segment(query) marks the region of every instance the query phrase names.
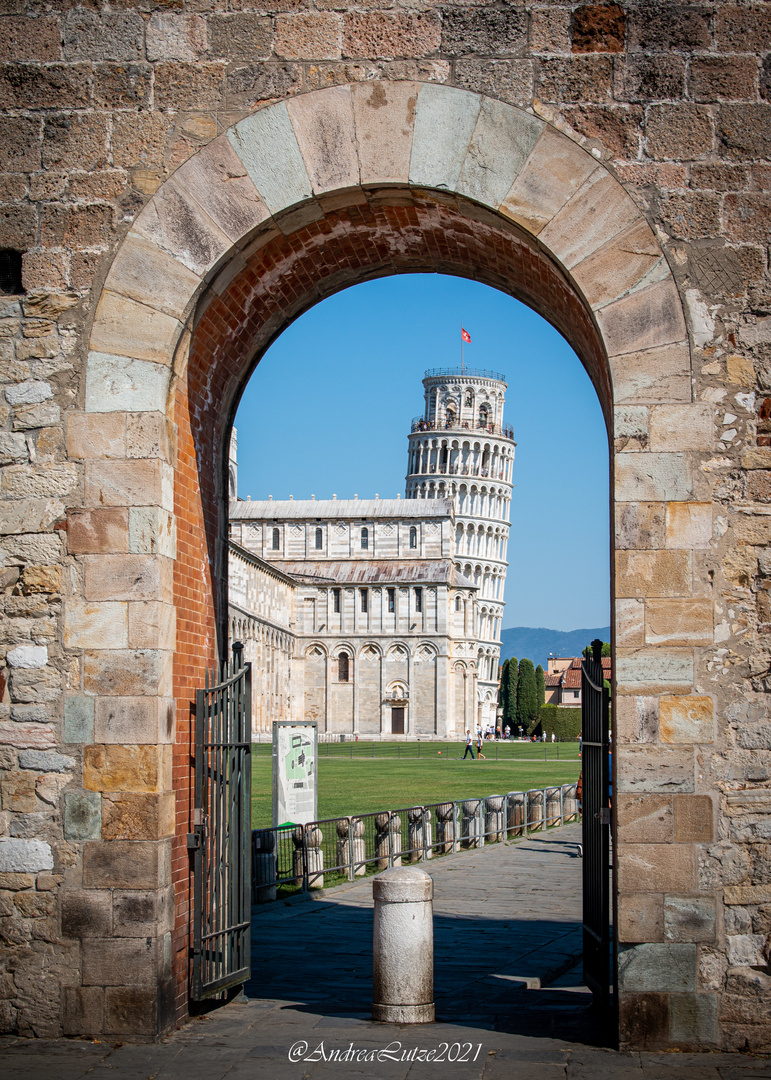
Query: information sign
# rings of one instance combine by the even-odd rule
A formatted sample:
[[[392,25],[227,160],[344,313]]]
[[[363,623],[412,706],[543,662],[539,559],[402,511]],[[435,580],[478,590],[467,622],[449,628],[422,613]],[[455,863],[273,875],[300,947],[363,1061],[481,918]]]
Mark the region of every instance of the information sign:
[[[304,824],[317,820],[317,722],[305,722],[281,721],[273,723],[273,828],[287,823]]]

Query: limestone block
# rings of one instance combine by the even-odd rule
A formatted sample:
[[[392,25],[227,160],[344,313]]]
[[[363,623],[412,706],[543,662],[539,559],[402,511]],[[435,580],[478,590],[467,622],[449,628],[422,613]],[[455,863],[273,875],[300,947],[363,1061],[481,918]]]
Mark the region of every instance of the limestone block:
[[[86,791],[65,793],[64,820],[64,831],[65,839],[78,842],[88,840],[95,840],[99,838],[101,833],[101,799],[98,793]]]
[[[103,745],[97,744],[84,747],[84,787],[87,791],[100,792],[128,792],[153,794],[171,790],[171,754],[169,746],[140,745]]]
[[[236,244],[270,217],[269,212],[242,162],[226,136],[222,135],[210,142],[181,166],[175,175],[175,182],[190,195],[222,232]]]
[[[354,115],[361,184],[371,182],[386,183],[407,182],[409,175],[409,166],[412,144],[415,112],[419,86],[411,82],[392,82],[356,83],[351,88],[351,98]]]
[[[687,340],[686,330],[682,307],[677,289],[670,277],[607,305],[598,312],[597,318],[610,357],[652,349],[658,346],[678,344]]]
[[[6,566],[16,566],[31,563],[53,563],[61,557],[62,551],[61,539],[57,533],[47,535],[38,533],[4,538],[3,544],[6,561]]]
[[[673,799],[674,819],[674,840],[679,843],[698,842],[712,842],[714,838],[714,808],[711,796],[699,794],[675,794]]]
[[[492,98],[484,98],[458,180],[458,190],[479,202],[497,209],[503,202],[529,154],[535,145],[545,125],[540,119]]]
[[[650,598],[645,605],[645,642],[650,645],[659,644],[686,645],[708,645],[714,642],[713,613],[712,602],[708,600],[690,599],[664,599]]]
[[[162,1030],[163,1018],[159,1014],[159,992],[157,987],[147,988],[128,986],[106,986],[105,991],[104,1031],[108,1034],[130,1036],[155,1036]],[[173,1003],[173,983],[169,983],[169,991]],[[173,1020],[173,1006],[167,1022]]]
[[[164,412],[142,412],[128,415],[126,433],[126,458],[158,458],[167,463],[173,461],[174,429]]]
[[[33,748],[44,749],[57,745],[53,728],[50,724],[0,721],[0,745],[19,748]]]
[[[107,507],[95,509],[90,508],[69,510],[67,514],[67,543],[69,554],[116,554],[129,552],[129,511],[124,507]]]
[[[738,544],[769,546],[771,542],[771,519],[765,516],[747,514],[737,521],[734,530],[734,541]]]
[[[128,604],[124,602],[107,602],[99,603],[68,600],[65,605],[64,632],[65,647],[82,649],[86,648],[123,649],[128,648]]]
[[[133,794],[124,793],[106,796],[102,801],[102,838],[106,840],[157,840],[174,835],[175,825],[175,797],[173,791],[163,795]]]
[[[616,748],[615,754],[617,766],[617,793],[683,793],[692,792],[694,787],[694,765],[693,752],[689,749],[677,749],[669,747],[623,746]]]
[[[49,667],[36,669],[12,669],[10,683],[13,700],[19,703],[46,703],[58,700],[61,694],[62,676],[57,670]],[[12,733],[9,742],[19,746],[27,733],[22,728],[34,727],[39,729],[32,733],[33,741],[23,743],[35,747],[48,744],[41,725],[19,725],[11,724]]]
[[[41,705],[13,705],[11,708],[11,719],[22,722],[37,723],[49,723],[51,719],[51,714],[48,707]]]
[[[85,844],[83,850],[83,883],[86,888],[98,888],[155,889],[169,886],[171,877],[171,845],[169,841],[113,841],[93,841]]]
[[[625,992],[619,995],[619,1037],[622,1048],[631,1047],[652,1050],[664,1049],[669,1043],[670,1017],[669,1004],[672,995],[664,993],[633,993]]]
[[[25,566],[22,577],[23,586],[25,594],[52,593],[61,593],[61,567],[57,565]]]
[[[697,952],[695,944],[644,943],[619,950],[619,987],[622,992],[666,991],[675,993],[696,990]]]
[[[207,214],[203,214],[193,198],[173,177],[161,186],[137,218],[133,227],[133,233],[142,236],[173,256],[197,276],[202,276],[216,264],[232,245],[232,241]]]
[[[614,543],[617,550],[630,548],[653,549],[664,546],[665,504],[658,502],[617,502],[615,508],[615,532]]]
[[[617,818],[619,842],[632,844],[645,843],[671,843],[673,839],[673,826],[674,818],[671,793],[641,794],[618,791],[614,801]]]
[[[663,911],[664,917],[664,937],[666,941],[679,942],[714,942],[716,933],[716,908],[714,896],[689,897],[668,895],[664,899]]]
[[[84,939],[82,948],[83,984],[104,986],[153,985],[157,979],[157,947],[153,936],[141,939],[135,938],[126,939],[120,938]]]
[[[77,763],[73,757],[53,752],[46,752],[38,750],[26,749],[19,752],[19,765],[21,769],[39,772],[50,772],[63,773],[74,769]]]
[[[27,380],[22,382],[6,386],[4,390],[6,401],[13,406],[36,404],[41,403],[53,397],[53,392],[49,383],[43,381]]]
[[[105,285],[114,293],[154,308],[175,319],[182,319],[200,284],[200,277],[181,262],[149,240],[136,233],[129,233],[120,248],[112,265]]]
[[[86,1035],[100,1035],[105,1031],[104,1010],[104,989],[99,987],[64,986],[62,990],[63,996],[63,1007],[62,1030],[65,1035],[81,1036]]]
[[[591,254],[572,267],[572,274],[591,306],[595,310],[620,297],[625,293],[668,269],[653,231],[644,219],[638,219],[613,238],[600,246]]]
[[[712,504],[703,502],[669,502],[666,508],[666,523],[665,544],[667,548],[702,549],[708,548],[712,539],[713,527]]]
[[[588,180],[555,215],[539,234],[539,238],[556,256],[569,269],[583,261],[611,236],[615,236],[640,220],[640,214],[636,206],[618,181],[602,169],[591,174]]]
[[[275,213],[311,197],[313,190],[286,106],[283,102],[256,112],[241,121],[225,133],[271,213]]]
[[[155,648],[173,651],[176,645],[176,609],[174,605],[148,601],[129,604],[129,619],[128,644],[130,648]]]
[[[169,511],[153,506],[147,507],[130,507],[129,514],[129,549],[131,553],[157,554],[173,558],[176,554],[176,526],[174,517]]]
[[[660,699],[660,715],[659,724],[661,741],[667,743],[712,743],[714,736],[714,706],[712,697],[694,695],[688,696],[665,696]]]
[[[599,173],[596,160],[584,151],[574,142],[558,133],[552,127],[546,126],[500,207],[501,212],[518,222],[537,236],[554,216],[583,186],[595,172]]]
[[[655,743],[658,739],[658,704],[660,700],[656,697],[619,695],[615,702],[616,722],[616,740],[618,744],[633,743]]]
[[[629,844],[619,843],[619,889],[621,894],[634,893],[695,892],[697,883],[696,851],[692,844]]]
[[[96,742],[108,744],[143,744],[168,743],[173,741],[174,733],[175,707],[174,698],[130,697],[100,697],[96,701],[94,736]]]
[[[126,422],[124,414],[116,413],[94,414],[75,412],[67,420],[67,450],[69,458],[89,459],[112,458],[125,458],[126,446],[125,432]]]
[[[763,934],[749,934],[745,935],[728,935],[726,941],[729,967],[764,967],[766,963],[763,950],[764,950],[765,938]]]
[[[685,453],[644,453],[617,454],[615,473],[615,496],[618,502],[645,502],[686,501],[693,492],[693,481],[691,464]]]
[[[697,402],[692,404],[666,404],[654,405],[650,411],[650,447],[652,451],[711,450],[715,442],[714,423],[714,408],[710,403]]]
[[[330,12],[299,12],[290,14],[279,14],[276,20],[276,53],[287,59],[337,59],[341,56],[342,34],[342,22],[339,14]]]
[[[101,295],[90,339],[90,348],[96,352],[122,357],[126,356],[159,364],[170,364],[175,344],[181,331],[181,325],[177,320],[154,308],[104,289]]]
[[[59,497],[71,495],[78,485],[79,479],[77,466],[70,463],[37,463],[28,465],[5,466],[2,475],[2,493],[5,498],[14,499],[21,499],[47,497]]]
[[[318,194],[336,189],[353,187],[359,183],[359,171],[354,132],[354,123],[350,87],[338,86],[309,95],[300,95],[287,101],[288,113],[314,192]]]
[[[24,645],[10,650],[6,655],[6,662],[10,667],[15,668],[35,669],[45,667],[48,662],[48,650],[46,646]]]
[[[113,894],[113,916],[116,930],[121,937],[140,937],[172,931],[174,922],[174,896],[172,886],[165,889],[151,892],[135,890],[125,891],[116,890]]]
[[[113,600],[156,600],[168,603],[172,601],[171,588],[172,567],[171,560],[161,556],[128,554],[129,555],[86,556],[84,562],[84,594],[88,601]]]
[[[157,650],[108,650],[104,651],[86,651],[84,659],[84,689],[89,693],[123,697],[132,695],[153,696],[167,692],[171,682],[173,653]]]
[[[93,741],[94,733],[94,698],[77,695],[65,697],[64,706],[64,743],[88,743]]]
[[[2,777],[1,785],[2,789],[2,810],[20,813],[33,813],[37,807],[37,803],[35,787],[35,777],[29,773],[21,772],[5,772]]]
[[[625,894],[619,897],[619,941],[624,943],[651,942],[663,942],[663,907],[661,894]]]
[[[717,994],[699,993],[684,993],[670,996],[670,1037],[673,1043],[701,1049],[718,1043],[718,1028],[717,1021],[718,999]]]
[[[725,886],[723,899],[726,906],[746,906],[763,905],[771,903],[771,885],[741,885],[735,886]]]
[[[0,534],[4,535],[49,531],[53,525],[64,513],[64,503],[57,499],[33,499],[19,499],[13,502],[5,502],[0,520]]]
[[[165,60],[196,61],[207,49],[206,21],[199,15],[193,15],[162,12],[156,12],[151,15],[146,28],[146,43],[147,57],[149,61]]]
[[[42,840],[30,839],[17,839],[0,837],[0,872],[7,873],[33,873],[53,869],[53,857],[50,844]]]
[[[413,142],[410,164],[410,183],[419,186],[455,189],[479,114],[482,100],[479,96],[454,88],[425,84],[420,88],[415,116]]]
[[[687,596],[691,589],[692,578],[690,553],[686,551],[659,550],[655,551],[622,550],[616,552],[616,592],[618,597],[640,597],[646,599],[646,613],[652,598]]]
[[[62,893],[61,903],[62,913],[62,934],[67,937],[106,937],[112,934],[112,896],[108,890],[64,889]]]
[[[131,411],[135,412],[162,411],[165,407],[170,370],[165,366],[123,356],[113,356],[91,351],[88,358],[86,377],[86,412],[97,413]]]
[[[631,647],[644,645],[645,608],[642,599],[617,599],[615,607],[616,628],[615,641],[617,645]]]

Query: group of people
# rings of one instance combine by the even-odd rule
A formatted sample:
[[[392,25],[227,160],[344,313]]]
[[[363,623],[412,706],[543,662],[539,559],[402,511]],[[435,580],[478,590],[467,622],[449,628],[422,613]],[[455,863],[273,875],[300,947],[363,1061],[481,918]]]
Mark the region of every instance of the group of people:
[[[482,751],[485,739],[490,740],[509,740],[511,736],[511,728],[507,725],[502,734],[500,728],[487,727],[484,732],[481,726],[476,727],[476,739],[468,728],[466,732],[464,759],[469,756],[474,760],[474,746],[476,742],[477,757],[484,760],[485,756]],[[547,741],[547,736],[544,732],[541,736],[532,735],[531,741]],[[523,738],[524,730],[520,725],[519,730],[519,737]],[[556,736],[553,732],[550,737],[553,744],[556,740]]]

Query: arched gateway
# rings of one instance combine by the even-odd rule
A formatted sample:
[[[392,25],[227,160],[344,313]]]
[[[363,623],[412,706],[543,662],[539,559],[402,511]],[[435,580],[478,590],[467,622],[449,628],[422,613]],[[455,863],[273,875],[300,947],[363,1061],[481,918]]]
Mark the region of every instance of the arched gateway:
[[[556,325],[577,352],[597,389],[613,446],[612,489],[616,513],[613,606],[615,628],[618,888],[616,930],[621,950],[620,997],[622,1042],[704,1046],[717,1044],[722,932],[717,917],[725,900],[719,876],[704,871],[719,809],[715,786],[702,765],[715,736],[713,704],[699,659],[732,616],[713,615],[710,552],[713,530],[709,462],[715,450],[713,400],[695,400],[689,337],[678,287],[653,231],[629,193],[596,158],[536,115],[493,99],[443,85],[380,81],[305,93],[250,114],[183,164],[145,206],[123,240],[104,283],[92,326],[82,409],[69,423],[69,456],[85,462],[84,506],[70,513],[69,552],[83,554],[82,596],[66,602],[66,645],[84,651],[84,689],[65,703],[72,717],[95,709],[93,736],[84,738],[85,796],[102,795],[101,825],[82,844],[82,878],[65,883],[96,911],[109,890],[142,890],[146,910],[141,937],[128,899],[101,939],[83,938],[81,966],[67,991],[70,1030],[94,1031],[95,1008],[105,1034],[156,1033],[187,1012],[190,881],[186,836],[191,830],[191,700],[226,638],[226,567],[227,439],[239,396],[261,353],[294,317],[345,286],[382,274],[431,270],[472,277],[518,297]]]

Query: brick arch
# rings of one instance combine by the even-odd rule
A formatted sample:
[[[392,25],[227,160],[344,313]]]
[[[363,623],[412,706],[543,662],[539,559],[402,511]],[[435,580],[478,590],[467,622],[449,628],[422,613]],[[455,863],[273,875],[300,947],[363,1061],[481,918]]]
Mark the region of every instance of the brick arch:
[[[548,318],[573,345],[595,384],[610,433],[635,452],[613,457],[616,502],[694,501],[694,486],[686,453],[707,439],[704,409],[691,403],[690,355],[679,293],[654,234],[625,189],[589,153],[534,115],[478,94],[431,84],[377,82],[318,91],[267,107],[247,117],[180,167],[140,213],[117,253],[98,303],[90,338],[83,420],[93,439],[93,461],[86,460],[85,506],[128,508],[128,536],[116,531],[91,558],[86,572],[102,582],[100,604],[141,601],[144,610],[127,627],[127,646],[136,656],[134,699],[142,698],[142,731],[135,738],[154,752],[159,807],[174,792],[177,823],[171,837],[159,811],[146,842],[155,844],[158,882],[169,864],[176,895],[176,919],[171,939],[173,983],[159,973],[156,1016],[186,1013],[189,868],[184,836],[190,830],[189,704],[225,638],[224,520],[227,473],[226,440],[240,393],[261,353],[294,317],[342,287],[380,275],[431,270],[472,277],[515,295]],[[619,565],[617,678],[622,694],[692,694],[694,635],[647,634],[642,605],[654,595],[660,624],[699,603],[689,575],[691,535],[703,534],[698,510],[675,521],[664,554],[640,550]],[[94,673],[89,683],[97,694],[118,695],[109,674]],[[157,445],[156,457],[133,458],[135,445]],[[73,626],[70,642],[78,646],[80,629]],[[648,417],[663,409],[657,428]]]

